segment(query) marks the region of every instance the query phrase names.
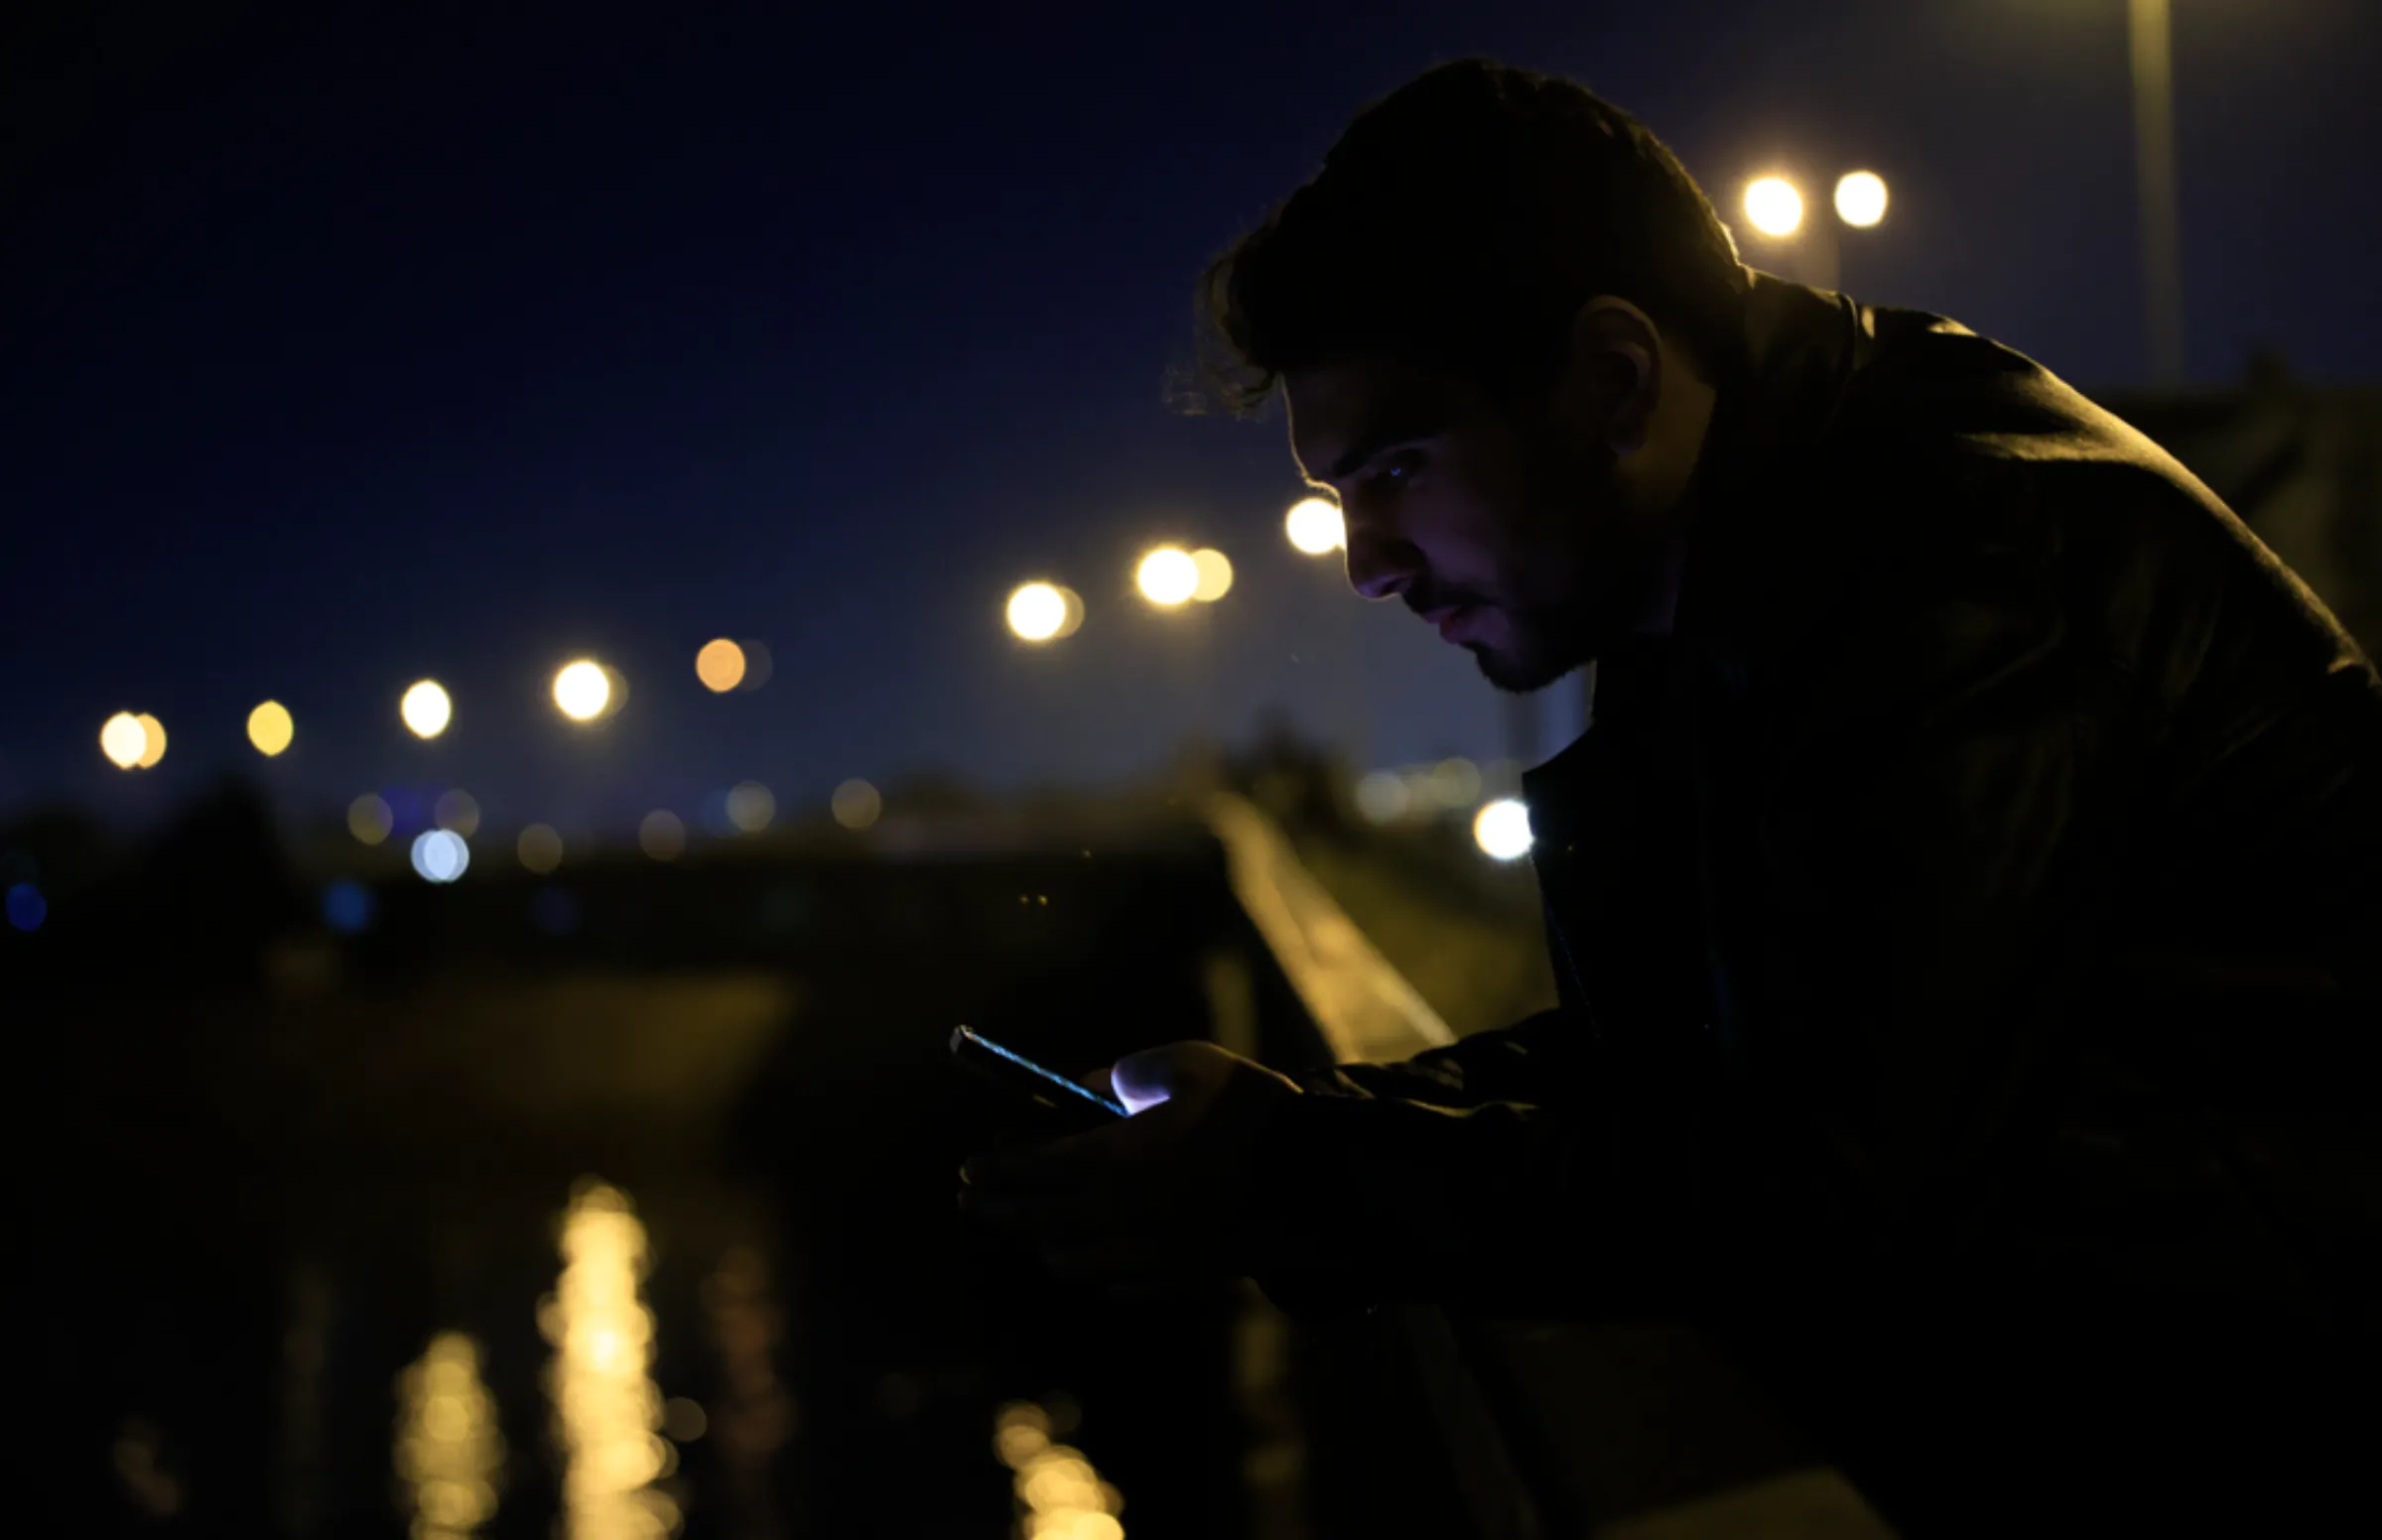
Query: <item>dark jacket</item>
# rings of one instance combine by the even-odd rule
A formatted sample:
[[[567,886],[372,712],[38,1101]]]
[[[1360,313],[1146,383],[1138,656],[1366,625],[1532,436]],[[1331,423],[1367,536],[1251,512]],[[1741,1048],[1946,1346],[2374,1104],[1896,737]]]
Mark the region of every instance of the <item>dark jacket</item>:
[[[1592,730],[1525,780],[1562,1009],[1405,1062],[1314,1074],[1269,1133],[1278,1182],[1258,1202],[1254,1270],[1278,1301],[1306,1310],[1415,1297],[1520,1313],[1638,1314],[1698,1320],[1749,1343],[1845,1343],[1892,1317],[1985,1308],[2003,1319],[2080,1323],[2162,1306],[2374,1335],[2382,1313],[2382,683],[2335,620],[2215,496],[2159,448],[2023,356],[1931,315],[1868,307],[1762,277],[1751,301],[1744,372],[1726,380],[1699,477],[1674,639],[1602,661]]]

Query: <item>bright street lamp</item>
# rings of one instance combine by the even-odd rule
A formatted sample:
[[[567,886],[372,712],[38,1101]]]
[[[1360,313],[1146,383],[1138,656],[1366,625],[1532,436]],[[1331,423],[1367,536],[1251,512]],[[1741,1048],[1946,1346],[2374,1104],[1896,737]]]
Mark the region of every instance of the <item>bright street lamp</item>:
[[[1312,556],[1321,556],[1345,548],[1345,524],[1342,510],[1331,500],[1320,497],[1309,497],[1293,505],[1285,516],[1285,528],[1290,544],[1301,553]]]
[[[1887,185],[1875,172],[1857,171],[1843,175],[1835,184],[1832,205],[1837,220],[1805,219],[1805,201],[1799,190],[1785,176],[1765,176],[1748,184],[1742,200],[1747,221],[1757,233],[1775,242],[1795,244],[1800,259],[1795,265],[1795,277],[1815,288],[1834,291],[1840,287],[1840,260],[1836,224],[1869,229],[1884,220],[1888,202]]]
[[[606,670],[596,661],[583,659],[566,665],[555,676],[552,687],[553,698],[559,709],[572,720],[582,722],[591,721],[603,714],[612,698],[611,682]]]
[[[1882,221],[1887,208],[1888,196],[1885,182],[1874,173],[1862,171],[1846,174],[1836,185],[1833,201],[1838,216],[1845,224],[1859,228],[1873,227]]]
[[[425,679],[409,687],[400,702],[400,715],[408,729],[424,739],[435,738],[447,729],[452,717],[452,702],[446,690],[436,681]]]
[[[1062,585],[1040,580],[1024,583],[1011,592],[1005,610],[1005,621],[1013,634],[1023,641],[1038,644],[1071,636],[1083,621],[1084,609],[1080,595]]]
[[[1189,553],[1173,547],[1164,547],[1149,552],[1138,565],[1134,580],[1142,596],[1154,605],[1164,608],[1176,607],[1190,600],[1200,588],[1201,577],[1198,564]]]
[[[1803,217],[1803,201],[1797,190],[1783,177],[1759,178],[1747,187],[1744,196],[1744,206],[1747,217],[1759,232],[1774,239],[1784,239],[1793,234],[1800,225]]]

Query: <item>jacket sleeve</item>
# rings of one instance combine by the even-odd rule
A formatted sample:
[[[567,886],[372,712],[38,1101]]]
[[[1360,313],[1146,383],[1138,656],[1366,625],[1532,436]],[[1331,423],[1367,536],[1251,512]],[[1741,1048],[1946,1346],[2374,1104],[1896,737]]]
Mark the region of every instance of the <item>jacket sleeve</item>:
[[[1462,1045],[1398,1071],[1349,1070],[1284,1107],[1271,1135],[1279,1170],[1311,1176],[1270,1185],[1253,1226],[1259,1281],[1290,1309],[1415,1297],[1531,1311],[1681,1305],[1714,1249],[1779,1256],[1759,1235],[1786,1235],[1797,1257],[1890,1257],[1958,1229],[1984,1202],[1996,1169],[2055,1096],[2074,1045],[2065,1029],[2084,967],[2097,949],[2141,771],[2146,709],[2129,674],[2063,603],[2063,576],[2041,543],[2024,540],[1928,558],[1899,553],[1811,662],[1759,784],[1733,793],[1751,818],[1731,849],[1748,902],[1728,923],[1749,965],[1726,979],[1728,1034],[1754,1046],[1750,1071],[1721,1080],[1701,1044],[1620,1056],[1611,1040],[1578,1038],[1559,1091],[1532,1063],[1546,1027]]]

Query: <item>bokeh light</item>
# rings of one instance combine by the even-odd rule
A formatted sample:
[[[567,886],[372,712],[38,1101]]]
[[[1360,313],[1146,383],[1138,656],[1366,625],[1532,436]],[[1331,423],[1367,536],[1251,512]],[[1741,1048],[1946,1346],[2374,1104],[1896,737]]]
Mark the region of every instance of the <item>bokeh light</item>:
[[[168,742],[167,733],[160,720],[152,714],[142,713],[135,718],[145,734],[142,751],[136,763],[138,768],[146,769],[152,768],[161,761],[167,750]]]
[[[1123,1540],[1125,1530],[1117,1515],[1125,1509],[1123,1495],[1115,1485],[1102,1478],[1082,1451],[1053,1440],[1068,1424],[1032,1402],[1011,1402],[1000,1407],[994,1417],[993,1452],[1013,1471],[1012,1487],[1019,1514],[1014,1533],[1030,1540]]]
[[[613,693],[610,675],[604,667],[594,660],[580,659],[567,664],[557,672],[552,685],[552,695],[558,708],[572,720],[586,722],[604,714],[612,700]]]
[[[734,690],[746,674],[746,660],[742,649],[735,641],[726,638],[717,638],[705,644],[696,655],[695,668],[699,681],[713,693],[725,693]]]
[[[1178,606],[1190,600],[1199,585],[1198,566],[1189,553],[1174,547],[1161,547],[1143,556],[1135,572],[1135,583],[1143,597],[1161,608]]]
[[[746,692],[758,691],[769,682],[773,674],[773,659],[769,648],[758,639],[746,638],[739,642],[745,666],[740,688]]]
[[[1526,854],[1533,842],[1526,806],[1515,798],[1499,798],[1484,805],[1476,816],[1473,827],[1474,836],[1480,848],[1494,859],[1507,862]]]
[[[563,858],[564,846],[558,832],[546,824],[533,824],[524,828],[518,835],[516,845],[518,857],[525,868],[540,875],[549,874],[558,868]]]
[[[708,1430],[709,1418],[702,1405],[690,1397],[674,1395],[664,1402],[662,1410],[663,1433],[675,1443],[684,1444],[700,1441]]]
[[[1354,790],[1354,797],[1360,814],[1373,824],[1387,824],[1401,818],[1410,810],[1410,796],[1405,779],[1394,771],[1380,770],[1368,773],[1359,779]]]
[[[332,931],[342,935],[358,934],[370,927],[376,911],[376,900],[370,889],[352,879],[340,878],[327,884],[322,895],[321,906],[324,921]]]
[[[1744,196],[1744,207],[1747,218],[1760,233],[1775,238],[1783,238],[1792,234],[1800,225],[1803,215],[1803,201],[1797,190],[1786,179],[1774,176],[1757,179],[1747,187]]]
[[[1303,499],[1292,506],[1285,516],[1285,529],[1291,545],[1303,555],[1321,556],[1344,548],[1346,539],[1344,514],[1336,502],[1319,496]]]
[[[33,883],[21,882],[8,887],[5,899],[5,910],[8,922],[16,930],[26,933],[37,931],[47,919],[48,905],[44,896]]]
[[[394,813],[388,802],[377,794],[366,793],[353,800],[349,806],[346,817],[347,827],[355,838],[366,845],[377,845],[387,838],[395,826]]]
[[[290,746],[294,737],[294,720],[289,710],[276,701],[268,700],[255,706],[249,714],[246,729],[249,740],[258,751],[268,757],[278,756]]]
[[[1058,585],[1038,580],[1021,584],[1010,595],[1004,612],[1010,631],[1021,640],[1036,643],[1057,639],[1065,628],[1067,613],[1066,598]]]
[[[1888,194],[1883,179],[1871,172],[1859,171],[1845,175],[1836,184],[1833,199],[1837,214],[1848,225],[1865,228],[1881,223],[1887,208]]]
[[[848,829],[861,832],[875,825],[882,813],[882,799],[876,788],[865,780],[854,777],[837,786],[831,798],[831,812],[837,823]]]
[[[401,718],[409,730],[424,739],[435,738],[447,729],[452,719],[452,703],[447,691],[437,681],[425,679],[410,686],[401,698],[400,708]]]
[[[1460,757],[1441,761],[1430,772],[1434,799],[1444,808],[1460,808],[1473,805],[1481,794],[1483,778],[1479,769],[1472,761]]]
[[[418,834],[411,845],[411,862],[416,872],[426,880],[436,884],[453,883],[467,870],[469,859],[468,845],[464,838],[453,831],[434,829]]]
[[[469,1540],[495,1515],[505,1455],[496,1404],[480,1374],[480,1350],[472,1339],[455,1331],[434,1336],[423,1355],[400,1374],[397,1387],[399,1407],[393,1463],[413,1513],[408,1532],[412,1540]]]
[[[679,857],[686,848],[686,833],[684,824],[677,815],[667,810],[655,810],[644,817],[639,826],[638,840],[640,847],[647,856],[658,861],[671,861]]]
[[[140,718],[128,712],[119,712],[105,720],[98,739],[104,756],[119,768],[129,770],[139,766],[146,751],[148,734]]]
[[[738,784],[727,794],[726,811],[728,822],[744,834],[754,834],[765,830],[773,820],[776,806],[773,794],[768,787],[756,781],[749,780]]]
[[[599,1182],[582,1183],[564,1215],[559,1241],[564,1264],[552,1295],[538,1307],[539,1328],[555,1351],[545,1376],[564,1462],[562,1534],[570,1540],[660,1540],[679,1531],[681,1516],[675,1500],[652,1484],[668,1478],[677,1468],[677,1451],[659,1432],[664,1397],[650,1376],[657,1322],[639,1287],[650,1265],[647,1233],[624,1193]]]
[[[1234,576],[1231,562],[1221,552],[1213,549],[1202,549],[1192,553],[1197,579],[1191,596],[1194,601],[1212,603],[1222,598],[1231,588]]]
[[[434,807],[433,822],[440,829],[450,831],[467,839],[476,834],[481,821],[481,813],[475,800],[460,787],[441,794]]]

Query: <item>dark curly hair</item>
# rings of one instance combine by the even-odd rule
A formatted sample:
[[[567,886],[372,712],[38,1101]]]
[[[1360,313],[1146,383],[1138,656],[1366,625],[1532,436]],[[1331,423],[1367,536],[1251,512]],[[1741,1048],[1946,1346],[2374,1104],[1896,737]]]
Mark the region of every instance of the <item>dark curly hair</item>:
[[[1358,114],[1329,153],[1322,170],[1208,267],[1201,288],[1207,396],[1242,415],[1263,406],[1284,372],[1343,357],[1381,357],[1461,372],[1506,395],[1551,378],[1578,306],[1602,293],[1636,303],[1718,378],[1737,353],[1748,276],[1726,225],[1675,156],[1634,117],[1571,82],[1474,58],[1434,67]]]

